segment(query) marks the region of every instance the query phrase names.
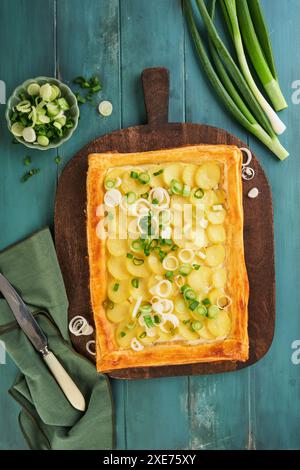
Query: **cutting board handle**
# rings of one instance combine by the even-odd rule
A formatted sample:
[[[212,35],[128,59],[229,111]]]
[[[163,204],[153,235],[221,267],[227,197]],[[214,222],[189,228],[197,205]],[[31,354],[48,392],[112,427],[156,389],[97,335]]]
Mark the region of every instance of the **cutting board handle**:
[[[169,69],[157,67],[155,68],[150,68],[144,69],[141,75],[146,110],[148,125],[153,126],[160,126],[168,122],[169,96]]]

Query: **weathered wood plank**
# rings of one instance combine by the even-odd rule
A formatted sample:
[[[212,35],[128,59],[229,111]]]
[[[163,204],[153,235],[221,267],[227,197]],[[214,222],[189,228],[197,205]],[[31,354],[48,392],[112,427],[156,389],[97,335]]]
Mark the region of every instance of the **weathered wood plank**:
[[[108,119],[100,116],[96,107],[87,103],[81,107],[81,116],[78,128],[71,141],[67,142],[59,151],[64,164],[85,144],[98,136],[113,131],[121,126],[120,71],[119,5],[119,0],[103,0],[99,1],[91,0],[60,0],[57,4],[57,71],[60,78],[74,89],[72,81],[76,76],[82,75],[88,77],[99,74],[103,89],[94,99],[96,105],[102,100],[107,99],[113,103],[113,113]],[[124,400],[126,383],[118,381],[112,381],[112,386],[115,403],[116,444],[119,449],[125,448],[125,423]]]
[[[300,197],[298,177],[300,173],[299,148],[300,106],[292,103],[292,83],[300,78],[299,68],[300,58],[300,33],[298,25],[300,14],[300,3],[296,0],[285,2],[263,0],[263,5],[269,27],[281,84],[290,108],[280,114],[287,127],[287,131],[280,139],[290,152],[290,157],[282,164],[251,137],[250,144],[257,156],[259,156],[269,178],[273,192],[277,289],[277,324],[272,348],[264,359],[251,369],[251,408],[253,417],[254,443],[257,449],[300,449],[300,403],[298,398],[300,391],[300,365],[294,365],[291,360],[292,351],[291,347],[292,341],[300,339],[300,326],[299,305],[300,301],[299,280],[300,251],[299,246],[300,221],[298,211]]]
[[[243,371],[204,377],[191,377],[189,383],[190,447],[194,449],[241,449],[247,446],[249,426],[248,407],[248,370]],[[186,26],[185,27],[185,53],[186,75],[185,89],[186,101],[186,121],[205,123],[225,129],[247,142],[247,134],[228,114],[220,102],[210,84],[196,56],[193,44]]]
[[[25,148],[23,145],[12,145],[12,137],[7,130],[4,115],[5,106],[1,105],[0,125],[1,129],[0,216],[1,214],[0,249],[4,249],[8,245],[28,235],[42,226],[52,223],[53,204],[56,181],[56,166],[54,162],[55,151],[42,152]],[[54,0],[32,0],[29,7],[27,0],[2,0],[0,4],[0,16],[2,20],[0,31],[1,55],[1,78],[7,84],[7,96],[9,96],[15,87],[28,78],[43,75],[54,76]],[[16,416],[18,412],[18,407],[6,393],[16,372],[14,365],[9,360],[6,365],[0,365],[0,385],[1,389],[0,412],[0,448],[7,449],[16,449],[25,447],[24,441],[19,432]],[[25,183],[20,184],[20,178],[26,169],[23,165],[22,160],[25,155],[31,155],[34,167],[41,167],[41,172]],[[47,21],[40,20],[47,17]]]
[[[124,0],[120,2],[121,34],[121,68],[122,90],[122,127],[145,122],[145,113],[140,76],[142,70],[147,67],[164,66],[170,70],[170,121],[184,121],[184,62],[183,21],[179,1],[167,0],[160,2],[153,0]],[[186,448],[188,444],[188,434],[189,428],[187,411],[188,391],[188,378],[173,378],[131,382],[126,385],[126,409],[127,448]]]

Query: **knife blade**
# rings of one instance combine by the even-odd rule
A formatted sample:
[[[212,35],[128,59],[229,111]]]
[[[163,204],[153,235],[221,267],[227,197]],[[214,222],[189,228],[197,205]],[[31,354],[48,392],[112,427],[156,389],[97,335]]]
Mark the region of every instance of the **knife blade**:
[[[83,396],[77,386],[52,352],[48,348],[48,340],[45,334],[37,322],[27,306],[8,280],[0,273],[0,291],[3,295],[11,309],[17,322],[22,330],[33,345],[36,350],[41,354],[48,367],[52,373],[63,392],[73,407],[81,411],[85,411],[85,401]]]

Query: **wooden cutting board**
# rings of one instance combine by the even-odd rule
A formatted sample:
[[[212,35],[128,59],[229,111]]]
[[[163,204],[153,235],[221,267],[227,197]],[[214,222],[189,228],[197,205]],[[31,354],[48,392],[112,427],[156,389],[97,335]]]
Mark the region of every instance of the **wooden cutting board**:
[[[177,147],[189,144],[232,144],[242,147],[248,147],[245,143],[224,130],[207,125],[184,123],[168,123],[169,75],[167,68],[153,68],[143,70],[142,77],[148,124],[120,130],[96,139],[81,149],[66,166],[60,178],[56,195],[55,216],[55,238],[57,254],[64,280],[69,301],[69,320],[76,315],[82,315],[93,325],[93,317],[90,304],[88,259],[86,239],[86,189],[87,157],[90,153],[111,151],[126,152],[138,152],[157,149]],[[249,318],[250,358],[246,363],[228,361],[211,363],[144,368],[133,368],[114,372],[108,375],[115,378],[134,379],[168,376],[194,375],[218,373],[240,369],[255,363],[265,355],[272,342],[275,324],[275,282],[272,202],[270,188],[264,172],[254,154],[250,165],[255,171],[255,178],[250,181],[243,181],[243,197],[245,221],[244,226],[245,254],[250,287]],[[86,342],[95,337],[78,336],[71,336],[74,347],[81,353],[93,361],[92,357],[86,350]],[[255,200],[247,197],[249,190],[254,187],[259,188],[259,195]]]

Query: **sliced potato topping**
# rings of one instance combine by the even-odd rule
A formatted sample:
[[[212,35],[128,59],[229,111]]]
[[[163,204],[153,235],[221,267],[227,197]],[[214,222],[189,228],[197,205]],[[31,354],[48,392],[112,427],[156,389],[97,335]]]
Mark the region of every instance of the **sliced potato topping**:
[[[200,166],[196,174],[196,182],[199,187],[203,189],[213,189],[217,187],[220,181],[221,174],[221,170],[219,165],[215,163],[211,162],[209,162]]]
[[[106,315],[108,320],[115,325],[115,340],[120,349],[133,348],[136,352],[151,347],[156,343],[172,341],[206,342],[229,336],[232,320],[229,312],[226,258],[226,226],[227,213],[226,192],[222,185],[224,179],[222,165],[211,160],[201,164],[173,163],[114,168],[107,173],[104,183],[107,192],[112,186],[118,193],[119,204],[103,216],[117,229],[117,236],[109,236],[106,240],[107,264],[107,296]],[[160,215],[163,210],[171,214],[167,221]],[[182,249],[186,250],[188,263],[182,259]],[[149,232],[152,226],[160,229],[155,235]],[[154,196],[149,195],[151,188],[157,188]],[[221,298],[225,299],[223,308]]]

